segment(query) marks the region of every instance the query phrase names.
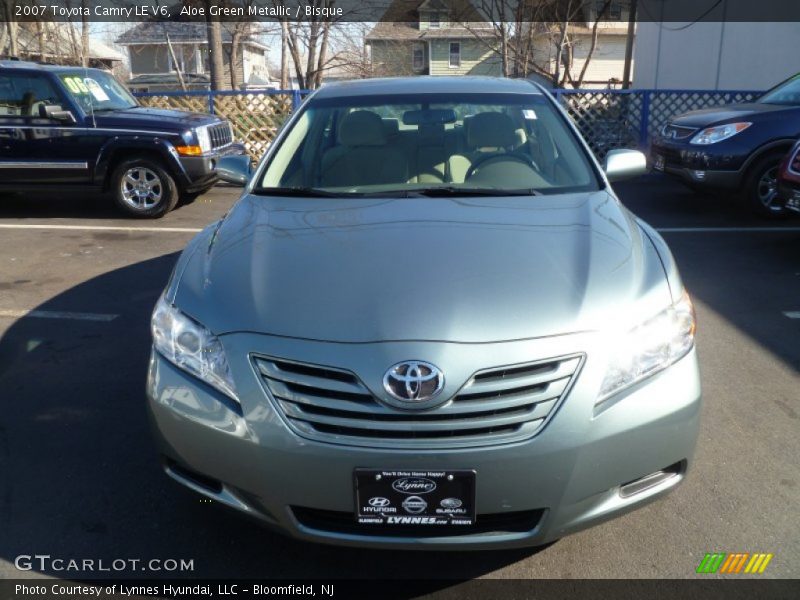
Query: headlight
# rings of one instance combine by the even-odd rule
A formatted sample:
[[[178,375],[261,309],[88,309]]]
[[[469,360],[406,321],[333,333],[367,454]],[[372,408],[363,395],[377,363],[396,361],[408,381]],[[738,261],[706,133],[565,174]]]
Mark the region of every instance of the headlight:
[[[166,301],[162,295],[159,299],[152,316],[151,327],[154,345],[157,351],[178,367],[188,372],[229,396],[238,401],[227,360],[220,340],[201,325],[188,317]]]
[[[198,140],[198,144],[204,153],[212,151],[211,142],[209,132],[207,126],[196,128],[196,135]]]
[[[743,131],[753,124],[749,122],[736,122],[704,129],[694,136],[689,144],[698,145],[707,145],[719,142],[729,138]]]
[[[695,325],[695,316],[690,297],[684,292],[680,300],[661,313],[624,334],[615,340],[612,348],[607,372],[601,388],[597,403],[601,402],[613,394],[671,365],[687,354],[694,345]]]

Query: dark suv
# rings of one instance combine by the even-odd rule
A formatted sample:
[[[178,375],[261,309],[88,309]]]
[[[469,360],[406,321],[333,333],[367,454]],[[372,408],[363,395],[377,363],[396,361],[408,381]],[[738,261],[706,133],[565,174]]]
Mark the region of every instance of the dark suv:
[[[109,194],[118,207],[134,217],[161,217],[175,207],[179,200],[189,203],[217,182],[216,163],[221,156],[244,153],[244,146],[234,142],[230,123],[212,115],[141,107],[125,88],[110,74],[101,70],[72,67],[49,66],[13,61],[0,61],[0,191],[58,190],[77,189]]]
[[[754,103],[736,104],[688,112],[672,118],[653,140],[650,158],[654,169],[678,176],[692,188],[739,192],[754,211],[765,216],[781,216],[785,214],[784,206],[777,198],[776,176],[779,164],[800,134],[800,74],[785,81],[766,93]]]

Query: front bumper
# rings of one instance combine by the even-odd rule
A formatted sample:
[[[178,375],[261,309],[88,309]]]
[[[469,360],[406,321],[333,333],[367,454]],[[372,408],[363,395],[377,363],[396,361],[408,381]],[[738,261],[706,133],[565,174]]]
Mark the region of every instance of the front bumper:
[[[203,156],[183,156],[179,158],[180,164],[188,179],[184,191],[189,193],[198,192],[206,190],[214,185],[218,179],[216,172],[216,166],[219,159],[226,156],[237,155],[242,155],[246,153],[244,144],[235,142],[223,148],[211,152]]]
[[[696,187],[710,189],[735,189],[740,187],[744,181],[745,171],[743,167],[746,157],[728,152],[722,147],[725,143],[704,148],[684,143],[664,140],[658,137],[651,145],[649,159],[650,166],[655,171],[674,176]]]
[[[589,334],[483,345],[402,342],[390,344],[347,345],[283,339],[247,334],[222,336],[228,357],[243,357],[230,363],[242,403],[242,408],[153,353],[146,392],[154,434],[168,474],[186,486],[299,539],[352,546],[472,549],[525,547],[543,544],[633,510],[667,493],[682,481],[691,462],[698,433],[701,395],[695,350],[670,368],[618,394],[597,407],[593,403],[606,369],[601,342]],[[577,351],[586,352],[587,358],[573,386],[550,422],[529,440],[503,445],[445,450],[369,448],[315,442],[293,433],[261,386],[247,356],[251,352],[355,369],[353,365],[388,364],[413,356],[426,356],[446,371],[449,367],[467,372],[477,365],[515,364],[522,358],[558,356]],[[477,472],[477,523],[508,513],[534,512],[540,516],[525,530],[499,528],[458,535],[443,530],[439,537],[387,533],[356,527],[339,527],[330,519],[307,520],[307,513],[346,515],[354,510],[353,470],[357,468],[424,470],[473,469]],[[627,494],[621,486],[671,466],[675,474],[637,493]]]

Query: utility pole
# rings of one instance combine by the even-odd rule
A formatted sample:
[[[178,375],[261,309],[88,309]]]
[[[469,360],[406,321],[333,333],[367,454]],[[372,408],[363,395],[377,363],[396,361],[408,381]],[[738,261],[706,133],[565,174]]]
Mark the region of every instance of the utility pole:
[[[633,54],[633,48],[635,36],[635,31],[637,8],[637,0],[631,0],[631,4],[629,14],[627,36],[625,54],[623,80],[623,89],[629,89],[631,86],[631,70]]]

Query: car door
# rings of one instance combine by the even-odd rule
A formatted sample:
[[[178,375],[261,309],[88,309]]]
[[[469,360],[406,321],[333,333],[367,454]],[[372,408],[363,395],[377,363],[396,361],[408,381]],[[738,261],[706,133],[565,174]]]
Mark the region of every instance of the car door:
[[[0,71],[0,184],[4,187],[59,184],[77,184],[89,182],[91,172],[89,159],[82,150],[82,144],[85,137],[85,127],[81,124],[82,116],[74,114],[74,110],[53,81],[44,73]],[[71,110],[77,121],[49,118],[44,113],[44,106],[60,107],[64,110]]]

